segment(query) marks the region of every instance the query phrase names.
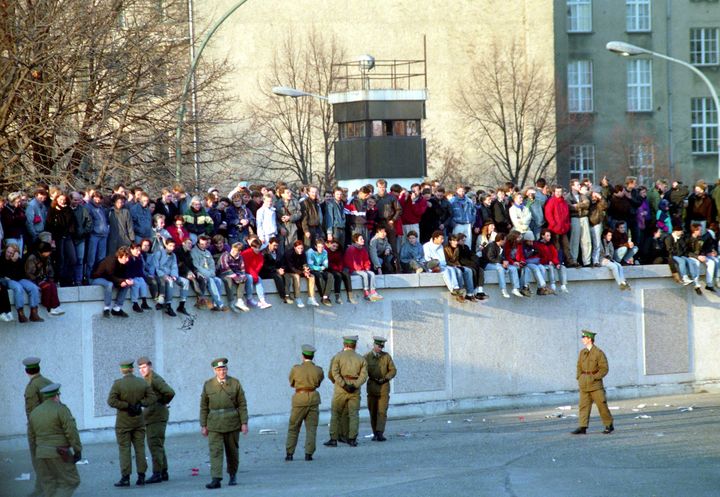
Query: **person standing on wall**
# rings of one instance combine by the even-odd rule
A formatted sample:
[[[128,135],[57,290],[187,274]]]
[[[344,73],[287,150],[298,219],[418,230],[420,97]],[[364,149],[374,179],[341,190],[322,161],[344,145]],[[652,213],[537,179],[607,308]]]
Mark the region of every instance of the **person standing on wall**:
[[[397,371],[391,355],[383,350],[387,339],[381,336],[373,336],[374,344],[373,349],[365,355],[368,371],[367,394],[367,401],[373,434],[373,441],[386,441],[384,434],[390,395],[390,386],[389,381],[396,376]]]
[[[575,435],[586,434],[592,405],[595,402],[605,428],[602,433],[609,434],[614,431],[613,418],[608,408],[603,381],[609,370],[607,358],[602,350],[594,345],[596,333],[586,330],[582,330],[581,338],[584,348],[580,351],[577,363],[577,378],[579,385],[579,427],[571,433]]]

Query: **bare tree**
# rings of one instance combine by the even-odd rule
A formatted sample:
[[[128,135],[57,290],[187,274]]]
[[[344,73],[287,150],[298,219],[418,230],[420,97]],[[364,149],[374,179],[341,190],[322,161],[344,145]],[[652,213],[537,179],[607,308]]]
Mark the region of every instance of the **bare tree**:
[[[521,187],[551,172],[557,153],[564,145],[556,142],[557,129],[567,127],[579,132],[581,127],[581,119],[571,115],[569,123],[556,123],[555,105],[556,101],[554,80],[539,63],[529,58],[521,46],[516,42],[504,47],[496,42],[492,44],[490,50],[473,64],[469,80],[462,82],[454,98],[455,107],[465,117],[470,142],[476,146],[482,164],[495,182],[510,181]]]
[[[115,181],[133,182],[142,180],[144,185],[166,184],[174,171],[173,152],[175,145],[172,139],[182,84],[188,67],[187,4],[182,0],[151,1],[147,0],[18,0],[14,2],[0,2],[0,159],[0,185],[15,187],[42,181],[77,187],[89,184],[103,185]],[[224,160],[236,151],[239,141],[225,128],[234,121],[225,111],[222,79],[224,64],[205,63],[198,76],[198,93],[203,108],[197,124],[203,131],[203,158],[210,166]]]
[[[333,155],[334,142],[337,136],[337,127],[333,121],[332,108],[328,101],[310,97],[289,98],[272,95],[271,88],[277,86],[293,87],[313,94],[325,96],[336,89],[339,70],[335,65],[344,59],[344,51],[334,36],[327,37],[312,29],[301,39],[290,33],[275,52],[269,73],[259,84],[262,97],[249,106],[253,121],[251,128],[254,132],[247,143],[254,169],[260,169],[264,173],[250,173],[251,176],[269,175],[306,184],[315,182],[323,188],[329,188],[335,181],[335,167]]]
[[[656,144],[656,138],[657,134],[651,122],[629,116],[625,123],[616,125],[612,131],[610,140],[607,147],[609,157],[613,166],[611,171],[606,171],[607,175],[617,175],[615,179],[618,183],[623,176],[636,176],[640,185],[651,186],[657,178],[669,177],[670,168],[668,155],[666,147]]]

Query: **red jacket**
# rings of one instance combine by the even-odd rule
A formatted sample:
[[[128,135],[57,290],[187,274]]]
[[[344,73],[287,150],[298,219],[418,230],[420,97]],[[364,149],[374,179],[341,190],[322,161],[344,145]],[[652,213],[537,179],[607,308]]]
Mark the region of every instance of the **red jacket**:
[[[190,238],[188,230],[183,227],[180,231],[176,226],[170,226],[166,228],[166,229],[176,243],[177,247],[181,246],[184,240]]]
[[[513,247],[510,247],[507,242],[503,248],[505,258],[510,264],[519,263],[525,263],[525,259],[523,247],[523,243],[521,239],[519,239],[516,246],[516,254],[514,260],[511,256],[511,254]]]
[[[342,272],[344,266],[343,253],[341,249],[334,251],[329,250],[326,245],[326,250],[328,257],[328,263],[329,269],[333,271]]]
[[[253,282],[257,283],[260,278],[259,274],[262,268],[264,261],[264,257],[262,253],[255,253],[251,247],[246,248],[241,253],[245,266],[245,270],[247,274],[252,276]]]
[[[421,196],[417,202],[413,202],[410,194],[405,194],[399,198],[399,202],[402,208],[402,212],[401,216],[402,224],[408,225],[409,224],[419,224],[421,218],[427,208],[427,202],[424,197]]]
[[[548,223],[548,229],[554,234],[566,234],[570,229],[570,220],[569,207],[565,199],[556,197],[553,194],[547,201],[545,205],[545,218]]]
[[[545,265],[552,264],[556,266],[559,265],[559,258],[558,253],[556,249],[552,243],[534,242],[533,246],[537,251],[540,257],[540,264]]]
[[[344,256],[344,265],[350,272],[361,271],[367,271],[371,269],[371,265],[368,252],[364,247],[360,248],[353,244],[348,247]]]

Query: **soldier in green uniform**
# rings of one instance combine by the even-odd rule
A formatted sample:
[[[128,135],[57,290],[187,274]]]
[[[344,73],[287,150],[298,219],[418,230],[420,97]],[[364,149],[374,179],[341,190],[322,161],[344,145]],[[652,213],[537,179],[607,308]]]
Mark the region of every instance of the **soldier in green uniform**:
[[[286,448],[286,461],[292,461],[301,425],[305,422],[306,435],[305,448],[305,461],[311,461],[316,448],[316,437],[319,415],[319,406],[321,399],[317,391],[324,378],[323,370],[312,362],[316,349],[310,345],[301,345],[303,363],[292,367],[289,376],[290,386],[296,390],[292,400],[292,407],[289,421]]]
[[[236,475],[239,463],[239,432],[248,433],[248,413],[246,400],[243,388],[238,379],[227,375],[227,358],[219,358],[211,362],[216,376],[205,382],[200,401],[200,417],[201,433],[208,438],[212,481],[205,487],[209,489],[221,488],[223,461],[223,450],[226,454],[230,486],[236,485]]]
[[[138,478],[135,485],[144,485],[147,466],[145,455],[145,426],[143,418],[142,407],[148,407],[155,403],[155,395],[150,385],[144,380],[133,374],[134,360],[129,359],[119,363],[123,378],[114,381],[107,400],[109,406],[117,410],[115,429],[119,452],[121,479],[113,485],[117,487],[123,487],[131,485],[129,480],[132,469],[131,443],[134,448]]]
[[[339,417],[338,428],[338,437],[337,441],[343,443],[348,443],[348,425],[349,423],[347,406],[346,406]],[[335,384],[335,380],[332,371],[333,357],[331,359],[328,371],[328,378],[333,385]],[[328,445],[330,443],[326,441],[324,445]]]
[[[339,430],[339,423],[343,409],[348,408],[348,444],[353,447],[357,446],[357,438],[359,427],[359,414],[361,387],[368,379],[367,364],[364,357],[355,352],[358,336],[343,336],[343,350],[334,356],[332,360],[332,373],[335,380],[334,387],[334,392],[331,409],[330,438],[324,445],[331,447],[336,447]]]
[[[25,372],[30,379],[26,387],[24,395],[26,416],[29,422],[31,412],[43,402],[43,396],[39,391],[44,387],[52,383],[51,381],[40,374],[40,365],[41,359],[36,357],[27,357],[22,362],[25,368]],[[34,490],[29,497],[37,497],[42,496],[42,490],[38,479],[36,477]],[[34,451],[32,444],[29,443],[32,466],[37,476],[37,468]]]
[[[374,344],[373,349],[365,355],[368,372],[367,395],[367,402],[373,433],[372,441],[386,441],[384,434],[390,395],[390,388],[389,381],[396,376],[397,371],[391,355],[383,350],[387,339],[381,336],[373,336]]]
[[[43,495],[57,497],[70,497],[81,482],[75,463],[80,460],[82,447],[75,420],[68,407],[61,403],[59,397],[60,385],[51,383],[39,390],[44,398],[43,403],[31,412],[28,425],[28,432],[30,443],[36,459],[36,469]]]
[[[602,433],[607,434],[614,432],[613,418],[608,408],[602,379],[608,374],[609,369],[607,359],[603,351],[593,344],[596,333],[586,330],[582,330],[582,341],[584,348],[580,351],[577,363],[576,377],[579,384],[579,427],[571,433],[577,435],[586,433],[592,406],[595,402],[605,428]]]
[[[156,397],[156,403],[151,405],[144,410],[143,415],[145,426],[147,443],[152,458],[153,472],[151,477],[145,482],[150,484],[169,480],[167,461],[164,445],[166,429],[169,417],[168,405],[175,396],[175,392],[153,368],[150,359],[144,356],[137,359],[139,370],[144,379],[151,387]]]

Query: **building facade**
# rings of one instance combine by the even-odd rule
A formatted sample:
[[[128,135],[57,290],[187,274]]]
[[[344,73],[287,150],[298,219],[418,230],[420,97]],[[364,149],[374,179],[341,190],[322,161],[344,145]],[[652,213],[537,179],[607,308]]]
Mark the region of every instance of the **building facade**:
[[[583,125],[575,128],[559,125],[558,179],[565,185],[570,178],[588,177],[598,182],[605,174],[614,184],[633,174],[647,184],[658,178],[677,179],[689,183],[702,179],[712,181],[718,178],[718,114],[707,85],[689,69],[681,65],[648,55],[622,57],[605,49],[608,41],[621,41],[689,62],[703,72],[717,89],[720,84],[720,5],[717,0],[555,0],[554,19],[557,123],[566,123],[569,117],[582,117]]]

